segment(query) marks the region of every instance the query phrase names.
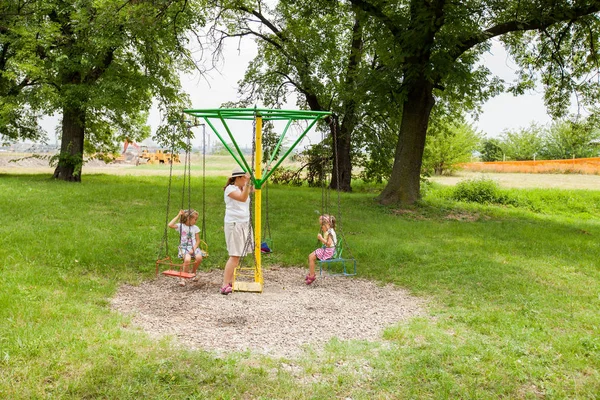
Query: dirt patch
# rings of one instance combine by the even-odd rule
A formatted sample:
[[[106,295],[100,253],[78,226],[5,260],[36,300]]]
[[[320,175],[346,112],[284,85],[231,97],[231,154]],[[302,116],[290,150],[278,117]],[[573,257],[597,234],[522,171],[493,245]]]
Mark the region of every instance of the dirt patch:
[[[455,211],[448,214],[443,218],[447,220],[452,220],[466,222],[474,222],[478,221],[482,218],[479,213],[473,213],[467,212]],[[482,217],[489,220],[491,218],[487,216],[486,216]]]
[[[300,355],[305,347],[319,349],[332,338],[344,340],[380,340],[384,328],[422,314],[424,300],[409,295],[407,291],[391,285],[381,286],[363,279],[339,276],[326,276],[318,278],[312,286],[305,286],[303,279],[306,270],[298,268],[276,268],[264,270],[264,293],[235,292],[227,297],[219,293],[222,276],[221,270],[199,273],[199,282],[190,282],[184,287],[179,287],[175,279],[163,277],[134,286],[128,285],[121,287],[112,301],[112,308],[132,317],[134,323],[154,337],[173,336],[178,343],[189,348],[213,351],[219,355],[234,351],[245,351],[277,357],[291,357]]]

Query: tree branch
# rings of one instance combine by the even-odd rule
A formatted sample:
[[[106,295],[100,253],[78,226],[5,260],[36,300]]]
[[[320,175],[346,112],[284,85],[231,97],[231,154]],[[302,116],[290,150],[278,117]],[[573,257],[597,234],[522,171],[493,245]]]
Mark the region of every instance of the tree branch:
[[[351,3],[361,9],[368,14],[371,15],[380,21],[389,29],[393,36],[398,38],[403,34],[404,30],[400,29],[395,22],[384,13],[381,8],[374,5],[367,1],[361,0],[350,0]]]
[[[580,7],[564,8],[545,16],[541,14],[532,16],[522,21],[514,20],[498,24],[483,31],[478,32],[464,39],[461,44],[457,46],[455,50],[450,52],[451,59],[455,60],[465,52],[473,47],[490,39],[499,36],[512,32],[536,30],[542,30],[549,27],[554,24],[565,21],[569,21],[573,22],[580,18],[600,11],[600,1],[595,1]]]

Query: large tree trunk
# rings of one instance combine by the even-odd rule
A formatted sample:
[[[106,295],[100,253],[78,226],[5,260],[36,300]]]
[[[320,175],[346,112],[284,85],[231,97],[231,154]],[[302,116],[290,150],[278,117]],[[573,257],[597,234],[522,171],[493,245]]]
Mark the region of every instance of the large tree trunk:
[[[351,159],[351,133],[354,129],[356,124],[355,121],[354,109],[350,114],[345,114],[344,122],[340,125],[337,116],[333,119],[333,124],[331,128],[331,132],[333,140],[333,166],[330,187],[332,189],[347,192],[351,191],[352,168]]]
[[[377,199],[382,204],[387,205],[395,203],[412,204],[420,198],[420,174],[430,113],[435,102],[433,95],[433,85],[424,78],[414,83],[409,91],[403,106],[402,119],[392,172],[388,183]]]
[[[61,180],[77,182],[81,182],[81,171],[83,163],[83,151],[85,127],[85,112],[82,108],[65,106],[63,110],[62,132],[61,147],[58,164],[55,169],[53,177]]]
[[[346,94],[342,103],[343,117],[341,125],[336,115],[333,119],[333,124],[330,125],[333,141],[334,162],[330,188],[347,192],[351,191],[352,170],[351,149],[352,144],[351,139],[358,120],[357,111],[357,106],[355,98],[357,84],[356,80],[359,66],[363,56],[363,47],[362,26],[360,18],[355,14],[353,29],[353,34],[345,80]],[[357,13],[358,9],[353,10]]]

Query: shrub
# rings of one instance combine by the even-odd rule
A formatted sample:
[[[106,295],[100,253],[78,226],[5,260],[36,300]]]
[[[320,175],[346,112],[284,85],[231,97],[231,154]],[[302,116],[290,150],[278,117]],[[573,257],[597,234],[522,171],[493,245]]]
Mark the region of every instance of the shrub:
[[[454,200],[484,204],[493,204],[512,205],[517,206],[519,202],[517,198],[512,198],[509,194],[501,189],[496,181],[484,178],[479,179],[465,180],[456,185],[451,195]]]

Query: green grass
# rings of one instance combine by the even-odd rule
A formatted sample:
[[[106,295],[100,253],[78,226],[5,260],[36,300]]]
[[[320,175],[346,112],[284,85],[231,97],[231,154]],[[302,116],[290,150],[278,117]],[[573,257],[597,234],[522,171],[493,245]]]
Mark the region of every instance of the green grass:
[[[323,353],[310,353],[298,360],[273,359],[240,353],[221,360],[204,351],[182,351],[165,339],[158,342],[131,326],[129,319],[110,310],[110,299],[121,284],[152,279],[164,229],[166,214],[167,178],[157,177],[86,175],[80,185],[54,181],[43,175],[0,175],[0,398],[20,399],[41,398],[132,398],[264,399],[387,398],[520,398],[595,399],[600,391],[600,191],[534,190],[509,190],[509,195],[519,199],[518,206],[483,205],[449,200],[451,188],[432,185],[420,205],[404,210],[376,205],[373,185],[356,185],[360,192],[342,195],[339,211],[333,194],[329,212],[341,215],[342,232],[351,255],[358,259],[359,275],[382,283],[395,283],[428,300],[428,316],[387,328],[382,343],[331,341]],[[306,254],[312,250],[321,190],[269,186],[269,219],[276,253],[268,259],[285,266],[305,265]],[[226,257],[222,233],[224,177],[207,177],[207,232],[211,255],[202,268],[223,268]],[[171,208],[173,216],[181,205],[180,192],[174,190]],[[200,200],[202,191],[196,178],[192,197]],[[172,187],[182,187],[176,176]],[[201,210],[201,203],[191,205]]]

